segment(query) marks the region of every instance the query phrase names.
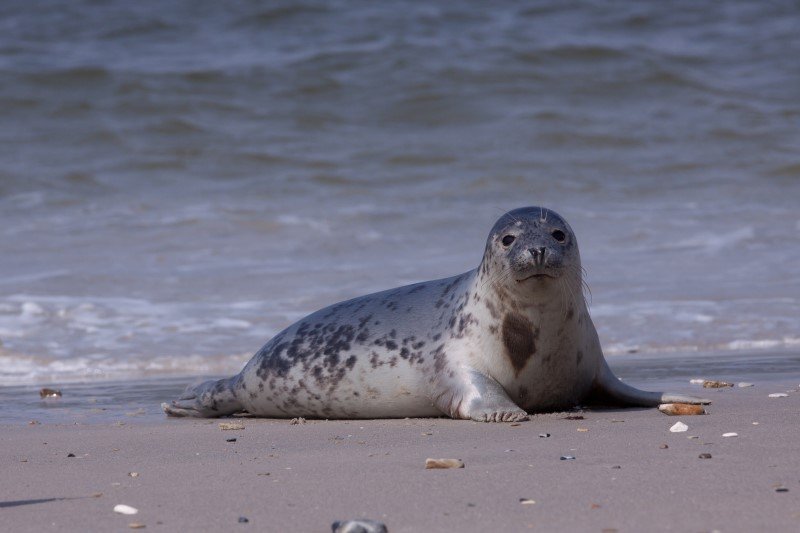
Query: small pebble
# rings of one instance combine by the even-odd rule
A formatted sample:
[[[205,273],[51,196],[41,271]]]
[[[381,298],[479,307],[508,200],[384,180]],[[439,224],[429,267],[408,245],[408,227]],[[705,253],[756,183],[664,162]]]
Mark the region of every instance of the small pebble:
[[[567,455],[565,455],[560,457],[560,460],[564,461],[565,460],[573,460],[577,459],[573,456]]]
[[[688,431],[688,426],[685,424],[681,422],[678,422],[672,426],[669,431],[675,433]]]
[[[145,524],[137,522],[131,522],[133,523],[129,523],[128,526],[131,529],[142,529],[146,528]]]
[[[532,499],[524,498],[520,498],[519,501],[520,504],[525,505],[531,505],[536,503],[536,501]]]
[[[76,457],[74,453],[68,453],[67,457],[69,458],[73,458]]]
[[[786,393],[771,393],[773,394],[769,394],[768,397],[773,398],[777,398],[788,397],[788,394]]]
[[[337,521],[332,524],[332,533],[387,533],[387,529],[384,523],[367,519],[356,519],[352,520]]]
[[[135,478],[139,476],[139,473],[137,472],[129,472],[128,475],[130,477]]]
[[[713,456],[709,453],[701,453],[699,456],[699,458],[704,459],[711,459],[712,457]]]
[[[621,469],[621,466],[619,465],[614,465],[616,466],[612,466],[611,469]]]
[[[219,430],[245,430],[245,425],[238,421],[236,422],[223,422],[219,423]]]
[[[698,436],[690,435],[686,437],[689,439],[697,439],[701,438]]]
[[[701,384],[701,385],[708,380],[704,379],[700,378],[701,379],[691,379],[690,382],[692,384]]]
[[[238,519],[238,523],[249,523],[249,519],[247,517],[241,516]]]
[[[237,442],[237,438],[230,438],[226,439],[226,442],[234,443]]]
[[[552,435],[548,433],[543,433],[538,435],[540,436],[538,437],[543,438],[548,438]]]
[[[425,469],[441,469],[464,468],[466,465],[459,459],[439,459],[427,458],[425,464]]]
[[[740,382],[736,385],[741,388],[753,387],[755,385],[752,383],[744,382]]]
[[[96,492],[91,494],[91,497],[96,498],[102,497],[103,495],[103,493],[101,492]]]
[[[580,432],[587,432],[590,430],[587,428],[577,428],[577,431]]]
[[[738,437],[738,434],[734,432],[723,433],[722,437]]]
[[[517,427],[521,425],[520,423],[512,423],[511,422],[510,427]]]
[[[130,515],[134,515],[138,513],[138,509],[124,504],[117,504],[113,509],[114,512],[121,514]]]
[[[784,487],[779,487],[774,490],[777,492],[788,492],[789,490],[788,488]]]
[[[61,398],[62,396],[61,391],[53,389],[46,388],[42,388],[39,393],[41,398]]]
[[[585,418],[584,416],[580,415],[570,415],[563,417],[563,419],[568,420],[584,420]]]
[[[705,380],[702,384],[704,388],[719,388],[734,387],[733,383],[723,381],[709,380]]]
[[[666,444],[661,444],[660,447],[660,449],[667,449],[670,447]]]

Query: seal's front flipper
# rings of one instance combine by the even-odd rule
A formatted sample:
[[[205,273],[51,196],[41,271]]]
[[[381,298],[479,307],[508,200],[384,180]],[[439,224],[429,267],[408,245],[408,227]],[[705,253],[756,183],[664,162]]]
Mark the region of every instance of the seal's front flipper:
[[[515,422],[529,419],[528,413],[515,404],[497,381],[473,369],[463,369],[452,378],[434,400],[437,407],[453,418],[469,419],[485,422]]]
[[[612,372],[604,359],[594,384],[594,388],[586,402],[611,403],[622,405],[650,407],[665,403],[710,404],[711,400],[678,394],[665,392],[650,392],[637,389],[621,382]]]
[[[243,407],[236,397],[234,386],[238,376],[233,378],[208,381],[196,386],[191,386],[177,399],[169,403],[162,403],[161,407],[167,415],[178,417],[200,417],[209,418],[225,416],[242,411]]]

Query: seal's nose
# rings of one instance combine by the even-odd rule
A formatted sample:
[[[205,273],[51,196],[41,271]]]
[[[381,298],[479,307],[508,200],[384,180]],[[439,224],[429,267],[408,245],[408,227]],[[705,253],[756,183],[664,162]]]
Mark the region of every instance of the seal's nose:
[[[546,248],[544,247],[540,247],[536,248],[530,248],[529,251],[533,258],[535,266],[542,266],[544,263]]]

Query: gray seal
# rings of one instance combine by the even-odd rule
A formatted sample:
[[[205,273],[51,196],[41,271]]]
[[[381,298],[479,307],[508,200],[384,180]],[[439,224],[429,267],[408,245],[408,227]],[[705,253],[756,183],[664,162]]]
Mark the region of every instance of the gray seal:
[[[678,394],[642,391],[621,382],[608,367],[584,299],[581,262],[576,237],[564,218],[547,208],[525,207],[504,214],[491,229],[479,267],[451,278],[423,282],[363,296],[324,308],[294,323],[266,343],[236,376],[190,387],[179,399],[161,405],[169,416],[219,417],[242,411],[264,417],[373,418],[449,416],[480,421],[505,422],[525,420],[530,412],[562,410],[595,402],[625,406],[655,406],[661,403],[710,403],[706,400]]]

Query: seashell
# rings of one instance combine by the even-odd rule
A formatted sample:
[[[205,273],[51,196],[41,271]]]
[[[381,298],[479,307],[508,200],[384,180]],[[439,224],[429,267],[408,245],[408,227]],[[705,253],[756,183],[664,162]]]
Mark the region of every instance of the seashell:
[[[682,422],[678,422],[671,427],[670,428],[670,432],[676,433],[681,432],[685,432],[688,430],[688,426]]]
[[[722,381],[709,380],[705,380],[702,384],[704,388],[719,388],[734,387],[733,383]]]
[[[437,459],[431,458],[427,458],[425,464],[425,469],[441,469],[464,468],[465,464],[459,459],[451,459],[443,458]]]
[[[702,405],[698,405],[678,403],[671,403],[667,404],[661,404],[658,406],[658,410],[663,413],[671,416],[682,415],[704,415],[706,412]]]
[[[114,512],[121,514],[130,515],[134,515],[138,513],[138,509],[124,504],[117,504],[113,509]]]

